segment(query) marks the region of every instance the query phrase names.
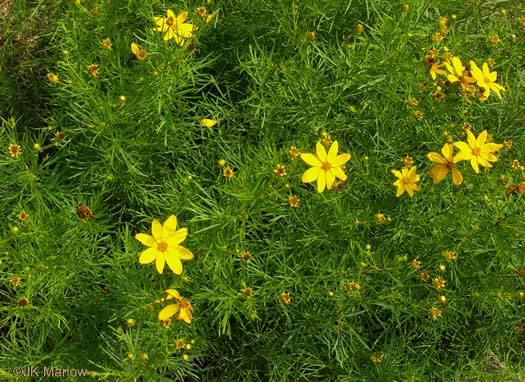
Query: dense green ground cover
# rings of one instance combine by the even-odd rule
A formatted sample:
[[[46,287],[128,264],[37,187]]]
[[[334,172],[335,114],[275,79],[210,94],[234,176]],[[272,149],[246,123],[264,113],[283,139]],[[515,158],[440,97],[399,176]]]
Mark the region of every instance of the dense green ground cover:
[[[15,379],[15,366],[51,367],[85,369],[99,380],[218,380],[333,381],[525,380],[525,297],[524,157],[525,9],[520,1],[412,1],[225,0],[169,2],[157,0],[58,0],[40,1],[0,0],[0,117],[0,216],[0,374]],[[455,186],[450,172],[440,184],[433,184],[431,152],[440,153],[445,143],[468,142],[468,135],[481,136],[489,132],[483,158],[491,158],[493,168],[471,166],[470,159],[454,163],[464,180]],[[341,165],[348,178],[319,193],[315,182],[303,184],[302,176],[311,166],[293,152],[315,154],[318,141],[328,150],[335,144],[352,159]],[[183,260],[180,276],[169,262],[160,275],[155,263],[139,264],[139,257],[149,244],[161,254],[173,231],[156,228],[150,238],[153,220],[164,221],[175,214],[182,246],[193,253],[193,260]],[[454,57],[498,73],[488,100],[476,81],[452,82],[450,75]],[[396,171],[416,166],[420,190],[396,196]],[[166,41],[154,22],[169,22],[169,8],[177,15],[188,11],[186,22],[176,37]],[[178,301],[180,311],[167,322],[158,312]],[[164,301],[168,289],[179,291],[171,301]],[[454,145],[456,156],[466,144]],[[208,127],[204,118],[218,122]]]

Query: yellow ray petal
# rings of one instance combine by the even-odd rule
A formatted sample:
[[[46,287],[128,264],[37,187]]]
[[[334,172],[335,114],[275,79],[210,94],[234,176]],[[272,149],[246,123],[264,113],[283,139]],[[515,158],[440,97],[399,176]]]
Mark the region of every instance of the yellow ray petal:
[[[167,319],[171,317],[176,314],[180,307],[180,304],[176,303],[178,304],[172,304],[167,306],[160,311],[158,315],[158,319],[162,321]]]
[[[433,162],[441,164],[446,164],[447,162],[447,161],[441,154],[433,152],[427,154],[427,158]]]
[[[332,187],[335,181],[335,177],[334,173],[330,170],[326,171],[326,186],[329,191]]]
[[[335,177],[343,181],[346,181],[347,179],[347,175],[346,175],[341,167],[336,167],[331,169],[331,171],[334,173]]]
[[[176,254],[179,259],[184,260],[190,260],[194,257],[192,252],[185,248],[181,246],[177,246],[172,249],[170,247],[170,251],[172,251]]]
[[[157,220],[154,220],[152,223],[152,233],[153,237],[157,243],[161,242],[162,241],[162,237],[163,231],[161,223]]]
[[[457,169],[453,168],[452,169],[452,175],[453,183],[458,186],[462,184],[463,180],[463,178],[461,174]]]
[[[169,238],[165,239],[169,247],[176,246],[181,243],[186,239],[187,235],[187,228],[181,228],[171,235]]]
[[[156,247],[157,244],[152,236],[146,234],[140,233],[139,233],[135,235],[135,239],[142,243],[142,244],[147,246],[150,247]]]
[[[171,252],[171,251],[166,254],[165,258],[167,263],[169,267],[176,275],[180,275],[182,273],[183,267],[181,262],[177,255]]]
[[[300,154],[301,159],[309,165],[312,166],[316,167],[320,167],[322,164],[322,163],[316,155],[307,153],[305,154]]]
[[[432,169],[426,173],[430,174],[429,175],[433,176],[433,182],[434,184],[438,184],[445,178],[448,173],[448,169],[445,165],[439,164],[435,166]]]
[[[318,157],[321,162],[326,162],[327,154],[325,149],[323,145],[319,142],[317,142],[316,147],[316,152]]]
[[[324,191],[326,184],[326,172],[324,171],[320,171],[317,180],[317,187],[318,193],[322,193]]]
[[[170,215],[166,221],[164,223],[163,227],[175,232],[176,231],[177,221],[177,217],[174,215]]]
[[[139,263],[142,264],[148,264],[154,261],[156,258],[159,252],[156,248],[148,248],[141,253],[139,259]]]
[[[333,161],[329,161],[332,167],[339,167],[343,165],[351,159],[351,155],[349,154],[342,154],[337,156],[336,156],[334,160]]]
[[[321,168],[319,167],[313,167],[309,169],[303,174],[301,181],[302,180],[303,183],[309,183],[314,181],[318,179],[319,175],[321,172]]]
[[[330,163],[332,163],[335,159],[337,155],[338,151],[338,142],[337,140],[333,142],[328,152],[326,161]]]
[[[453,146],[449,143],[445,143],[441,150],[444,156],[448,162],[451,162],[453,157]]]
[[[165,264],[165,258],[163,253],[159,251],[157,252],[156,261],[156,267],[159,274],[162,274]]]

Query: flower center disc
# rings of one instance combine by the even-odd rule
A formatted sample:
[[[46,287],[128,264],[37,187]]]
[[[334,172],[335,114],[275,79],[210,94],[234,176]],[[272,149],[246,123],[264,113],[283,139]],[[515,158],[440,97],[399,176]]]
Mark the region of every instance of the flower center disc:
[[[331,166],[328,162],[324,162],[321,167],[321,169],[325,171],[329,171],[331,168]]]
[[[167,24],[169,25],[173,25],[174,21],[173,17],[168,17],[166,20]]]
[[[161,252],[166,252],[168,248],[168,244],[165,242],[160,242],[157,247],[157,250]]]
[[[476,149],[472,149],[472,155],[477,156],[481,155],[480,154],[480,149],[478,148],[474,148]]]

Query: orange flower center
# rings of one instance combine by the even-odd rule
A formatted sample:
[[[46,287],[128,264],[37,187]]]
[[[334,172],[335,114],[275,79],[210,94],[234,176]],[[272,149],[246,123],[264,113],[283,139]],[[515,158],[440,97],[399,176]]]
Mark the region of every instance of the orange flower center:
[[[484,82],[489,85],[490,88],[491,81],[488,77],[484,77]]]
[[[173,17],[169,17],[166,19],[166,23],[169,25],[173,25],[174,22],[174,18]]]
[[[166,252],[168,248],[168,244],[165,242],[160,242],[159,244],[158,242],[157,250],[161,252]]]
[[[180,308],[181,310],[184,309],[188,309],[190,305],[188,301],[184,299],[182,299],[179,304],[180,304]]]
[[[447,162],[447,164],[445,165],[448,170],[452,170],[454,167],[454,163],[452,162]]]
[[[472,155],[477,156],[481,155],[480,154],[480,148],[475,148],[473,149],[472,150]]]
[[[326,172],[330,170],[331,168],[331,166],[329,162],[324,162],[321,167],[322,170]]]

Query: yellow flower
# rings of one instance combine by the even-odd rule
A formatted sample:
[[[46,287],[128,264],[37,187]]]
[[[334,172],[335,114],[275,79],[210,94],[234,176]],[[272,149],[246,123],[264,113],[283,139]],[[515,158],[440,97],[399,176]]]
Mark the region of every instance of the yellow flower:
[[[497,35],[493,35],[489,37],[489,42],[493,44],[495,44],[499,43],[499,37]]]
[[[144,353],[145,354],[141,354],[140,358],[142,361],[146,361],[150,358],[149,357],[148,355]]]
[[[315,31],[310,31],[312,32],[308,32],[307,35],[307,41],[310,41],[314,39],[315,37]]]
[[[421,119],[423,116],[421,112],[417,110],[412,113],[413,117],[417,119]]]
[[[102,48],[106,50],[110,50],[112,45],[109,38],[107,38],[102,41]]]
[[[88,70],[91,76],[96,77],[98,73],[98,65],[94,64],[88,66]]]
[[[55,135],[55,140],[59,143],[63,143],[65,142],[66,134],[60,131],[58,131]]]
[[[290,302],[290,295],[289,293],[285,293],[283,292],[280,296],[280,300],[285,304],[289,304]]]
[[[487,62],[482,65],[482,70],[477,66],[475,62],[471,60],[470,62],[471,70],[473,76],[476,80],[481,93],[481,101],[484,101],[489,98],[490,94],[490,90],[495,91],[499,98],[502,98],[499,90],[506,91],[504,87],[496,83],[497,77],[497,71],[490,72]]]
[[[345,181],[347,177],[343,169],[344,164],[350,160],[351,156],[350,154],[345,154],[337,155],[338,149],[338,142],[334,141],[327,154],[326,150],[321,143],[317,142],[316,147],[316,151],[317,155],[311,154],[301,154],[301,158],[309,165],[314,167],[309,169],[302,175],[302,183],[309,183],[317,180],[317,189],[319,193],[323,192],[325,188],[331,189],[334,183],[336,178]]]
[[[48,79],[52,84],[53,82],[53,84],[58,82],[58,76],[56,74],[52,73],[48,73],[47,75]]]
[[[417,166],[413,166],[409,171],[407,167],[402,168],[402,171],[392,170],[392,173],[399,179],[392,184],[398,187],[396,194],[397,197],[401,196],[406,190],[410,197],[413,197],[413,191],[420,191],[421,187],[415,183],[420,180],[420,176],[416,174]]]
[[[469,128],[467,132],[468,143],[464,142],[455,142],[454,144],[460,151],[454,158],[454,163],[465,160],[470,160],[473,168],[479,175],[479,164],[485,167],[494,167],[488,162],[493,162],[497,161],[497,157],[493,154],[504,146],[502,144],[490,143],[485,143],[487,139],[487,130],[485,130],[476,138]]]
[[[447,21],[447,17],[440,17],[438,21],[438,23],[440,26],[444,26],[446,25],[448,20]]]
[[[376,213],[376,218],[379,223],[381,223],[385,221],[386,220],[384,215],[382,213],[378,213],[377,215]]]
[[[432,38],[432,40],[434,43],[438,43],[442,41],[443,38],[441,34],[439,33],[435,33]]]
[[[225,178],[229,179],[233,178],[234,174],[233,170],[231,168],[227,167],[228,168],[225,168],[223,173],[224,177],[227,177]]]
[[[357,283],[353,282],[349,282],[347,285],[347,289],[350,291],[359,291],[360,289],[360,285]]]
[[[149,247],[140,254],[139,264],[148,264],[156,260],[156,268],[160,275],[163,272],[166,261],[169,267],[175,274],[180,275],[183,269],[181,260],[189,260],[193,259],[193,254],[187,249],[179,245],[186,239],[187,233],[187,228],[176,229],[177,219],[175,215],[171,215],[162,226],[158,220],[152,221],[152,236],[140,233],[134,237],[143,244]]]
[[[430,314],[433,319],[438,319],[436,318],[441,317],[441,311],[439,309],[435,308],[431,308],[429,311]]]
[[[184,348],[185,345],[183,340],[182,339],[178,339],[174,341],[176,342],[175,343],[176,349],[180,349]]]
[[[361,34],[362,33],[364,28],[362,24],[358,23],[360,24],[356,24],[355,29],[357,34]]]
[[[410,263],[412,264],[410,264],[413,269],[419,269],[417,268],[421,267],[421,261],[420,261],[416,259],[415,259]]]
[[[133,53],[139,61],[143,61],[145,60],[148,53],[147,52],[145,49],[139,49],[139,48],[135,43],[131,43],[131,49]]]
[[[26,214],[24,211],[21,211],[18,215],[18,219],[23,222],[27,222],[28,218],[27,212]]]
[[[445,286],[445,280],[443,280],[439,277],[438,277],[434,279],[432,283],[433,283],[434,287],[438,288],[436,289],[444,288]]]
[[[288,154],[292,159],[297,157],[300,154],[298,149],[294,146],[292,146],[288,153]]]
[[[210,22],[213,16],[212,14],[208,14],[206,18],[205,22],[208,23]]]
[[[431,170],[426,173],[429,174],[433,177],[433,183],[436,184],[440,183],[446,176],[451,170],[452,174],[452,178],[455,185],[459,185],[463,182],[463,178],[459,171],[454,167],[454,164],[457,163],[457,159],[453,159],[453,144],[445,143],[442,149],[443,156],[438,153],[434,152],[427,154],[428,159],[438,164],[434,166]]]
[[[216,125],[218,121],[217,120],[209,119],[203,119],[198,123],[203,126],[209,127],[209,128],[214,126]]]
[[[274,170],[274,174],[280,177],[283,177],[287,175],[285,169],[283,165],[278,164],[276,169]]]
[[[417,99],[413,98],[409,98],[408,100],[408,104],[411,106],[417,106],[418,104],[418,103]]]
[[[164,33],[163,40],[170,40],[174,38],[177,44],[181,46],[184,45],[184,38],[193,38],[193,31],[198,29],[198,27],[190,23],[185,23],[189,12],[182,12],[176,17],[172,10],[168,9],[166,18],[162,17],[153,17],[157,27],[152,29]]]
[[[18,287],[20,284],[20,279],[17,277],[13,277],[10,281],[10,282],[14,287]]]
[[[445,251],[444,253],[443,251],[443,256],[447,261],[451,261],[456,259],[456,256],[454,252],[450,251]]]
[[[447,72],[440,68],[446,65],[446,63],[442,63],[441,65],[439,60],[437,60],[437,61],[431,64],[429,68],[429,71],[433,80],[437,79],[436,78],[436,74],[448,75],[447,74]]]
[[[408,155],[403,159],[403,164],[406,166],[412,165],[414,161],[413,162],[413,158]]]
[[[289,206],[296,208],[297,208],[300,200],[296,197],[298,196],[293,195],[288,198],[288,202]]]
[[[165,307],[159,312],[158,317],[159,321],[164,321],[170,318],[178,312],[177,320],[182,320],[188,324],[191,324],[193,308],[190,302],[185,299],[181,297],[177,290],[173,289],[169,289],[164,292],[164,294],[167,294],[166,300],[175,299],[179,300],[177,304],[172,304]]]
[[[15,144],[11,144],[8,146],[8,150],[9,152],[11,157],[18,157],[20,153],[20,146]]]
[[[198,9],[197,7],[197,11],[196,9],[198,15],[202,17],[206,14],[206,8],[204,7],[199,7]]]
[[[402,8],[402,12],[405,13],[408,11],[409,7],[409,6],[408,4],[404,4]]]
[[[447,79],[452,83],[456,82],[460,82],[461,87],[465,100],[470,103],[470,101],[466,94],[471,92],[472,88],[471,84],[476,82],[476,80],[467,69],[463,66],[459,57],[452,57],[452,65],[445,63],[446,67],[450,74],[447,75]]]

